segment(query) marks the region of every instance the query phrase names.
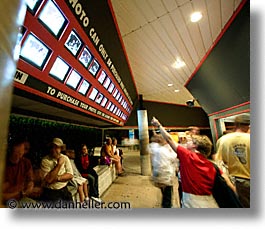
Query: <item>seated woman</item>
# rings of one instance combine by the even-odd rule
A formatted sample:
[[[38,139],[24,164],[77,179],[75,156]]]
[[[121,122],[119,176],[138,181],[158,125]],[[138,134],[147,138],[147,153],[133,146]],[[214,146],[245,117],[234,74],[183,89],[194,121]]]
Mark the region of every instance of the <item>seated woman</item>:
[[[69,184],[71,184],[77,188],[79,194],[80,200],[81,204],[82,203],[89,200],[88,195],[88,182],[86,178],[82,177],[82,176],[76,166],[75,161],[74,163],[75,155],[75,151],[73,150],[66,150],[65,152],[66,156],[68,156],[70,160],[73,170],[73,177]]]
[[[121,161],[121,157],[117,155],[114,155],[112,144],[112,139],[108,137],[107,139],[106,137],[106,143],[102,146],[101,151],[101,163],[106,164],[110,161],[114,163],[117,171],[118,175],[121,175],[123,173],[122,170]]]
[[[98,202],[102,202],[103,201],[99,198],[98,183],[98,176],[96,172],[90,162],[89,154],[88,153],[88,149],[86,144],[82,144],[80,148],[80,151],[78,159],[76,161],[77,168],[78,168],[82,176],[83,177],[88,179],[89,183],[89,194],[91,198],[92,199]]]
[[[122,167],[123,155],[123,151],[119,148],[117,146],[117,140],[114,136],[112,139],[112,148],[114,155],[116,155],[120,157],[121,165]]]

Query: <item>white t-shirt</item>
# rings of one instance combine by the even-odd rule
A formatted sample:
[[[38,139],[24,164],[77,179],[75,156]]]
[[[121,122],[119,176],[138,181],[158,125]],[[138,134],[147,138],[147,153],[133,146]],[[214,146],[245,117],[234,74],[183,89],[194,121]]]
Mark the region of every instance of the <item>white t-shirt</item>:
[[[153,179],[155,183],[158,183],[168,185],[172,185],[173,183],[173,179],[176,175],[177,161],[178,163],[177,156],[177,155],[171,148],[168,144],[164,145],[161,145],[157,143],[154,142],[149,144],[149,145],[151,152],[151,157],[153,173]]]
[[[44,177],[52,170],[54,169],[54,168],[57,164],[57,159],[52,158],[50,155],[48,155],[44,157],[41,162],[41,169],[43,173]],[[64,159],[64,163],[61,167],[58,173],[58,175],[62,175],[66,173],[68,173],[73,175],[73,171],[69,158],[65,155],[61,154],[61,155]],[[57,182],[50,184],[48,184],[44,185],[48,188],[53,189],[60,189],[66,186],[68,182],[69,181],[63,182],[59,181],[61,182]]]
[[[116,145],[113,145],[113,149],[114,155],[116,152],[116,155],[121,156],[119,154],[119,150]]]

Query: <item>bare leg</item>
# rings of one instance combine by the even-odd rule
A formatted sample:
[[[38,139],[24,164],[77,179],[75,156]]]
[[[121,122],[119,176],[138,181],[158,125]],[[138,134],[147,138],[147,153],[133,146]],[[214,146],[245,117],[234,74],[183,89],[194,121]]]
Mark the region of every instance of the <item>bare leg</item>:
[[[87,181],[83,183],[83,190],[85,198],[88,198],[88,182]]]
[[[78,191],[80,199],[80,202],[83,203],[84,201],[84,195],[83,188],[83,184],[78,186]]]
[[[112,158],[113,163],[114,162],[116,170],[117,170],[117,171],[119,175],[122,171],[122,168],[120,160],[120,157],[116,155]]]

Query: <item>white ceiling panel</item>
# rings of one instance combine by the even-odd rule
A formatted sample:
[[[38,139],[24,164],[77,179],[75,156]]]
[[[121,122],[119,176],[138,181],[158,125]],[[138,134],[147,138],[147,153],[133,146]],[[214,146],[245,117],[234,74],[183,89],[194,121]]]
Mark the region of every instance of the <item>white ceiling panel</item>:
[[[148,100],[162,102],[185,105],[186,101],[193,98],[189,91],[184,86],[195,70],[204,56],[214,43],[216,39],[239,5],[242,0],[111,0],[113,8],[125,47],[138,93],[143,95],[144,100]],[[199,22],[195,23],[190,22],[190,14],[195,11],[201,11],[203,17]],[[185,65],[181,68],[173,68],[172,65],[177,59],[184,61]],[[174,92],[177,88],[180,92]],[[174,85],[169,87],[169,83]]]
[[[193,2],[193,7],[194,11],[198,11],[202,13],[203,17],[202,18],[197,24],[199,28],[200,32],[200,34],[202,37],[203,42],[204,46],[204,49],[207,50],[211,47],[213,41],[210,29],[209,23],[209,19],[207,16],[207,8],[205,0],[198,0]]]
[[[207,9],[207,16],[210,29],[211,34],[213,41],[216,39],[221,31],[222,27],[221,9],[221,4],[220,0],[212,0],[210,1],[206,1]]]
[[[232,15],[234,11],[234,1],[232,0],[226,1],[228,0],[221,0],[221,8],[222,16],[221,14],[222,18],[222,27],[226,26],[225,25],[228,21]]]

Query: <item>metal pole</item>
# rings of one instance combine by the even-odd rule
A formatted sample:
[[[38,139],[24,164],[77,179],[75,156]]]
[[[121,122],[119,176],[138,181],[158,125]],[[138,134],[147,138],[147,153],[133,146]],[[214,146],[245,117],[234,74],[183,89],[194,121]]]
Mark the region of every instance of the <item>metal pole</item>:
[[[15,74],[17,61],[18,57],[18,53],[19,49],[16,48],[18,37],[19,26],[23,25],[24,20],[26,11],[26,6],[24,1],[20,0],[0,0],[0,13],[1,17],[0,24],[0,202],[2,199],[2,185],[4,173],[7,144],[8,128],[9,124],[9,120],[12,98],[13,83],[13,79]]]
[[[140,156],[141,170],[141,174],[145,176],[150,176],[151,174],[151,169],[150,154],[148,144],[149,146],[149,142],[148,123],[147,111],[143,106],[142,95],[139,96],[139,101],[140,105],[138,111],[137,110],[138,124],[139,136]]]

